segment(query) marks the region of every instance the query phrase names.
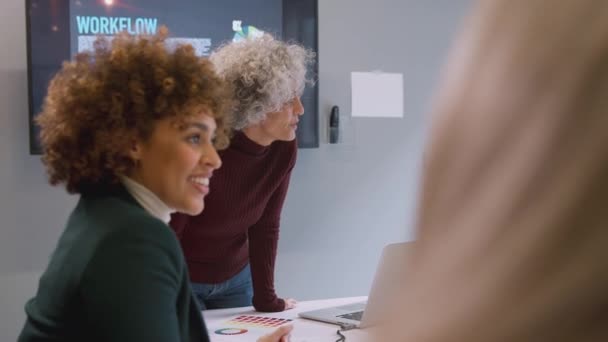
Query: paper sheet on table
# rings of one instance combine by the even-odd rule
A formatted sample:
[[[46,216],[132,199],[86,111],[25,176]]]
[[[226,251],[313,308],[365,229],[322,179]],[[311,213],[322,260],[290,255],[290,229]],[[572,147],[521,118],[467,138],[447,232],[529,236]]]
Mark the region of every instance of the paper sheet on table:
[[[256,341],[261,336],[273,332],[279,325],[291,323],[292,319],[265,316],[251,315],[239,315],[226,321],[210,325],[208,329],[211,341],[216,342]]]
[[[234,324],[234,320],[230,320],[208,327],[210,337],[212,342],[228,342],[255,341],[262,336],[272,332],[276,327],[243,326],[239,324]],[[304,321],[291,321],[287,324],[292,324],[294,328],[291,334],[290,342],[308,342],[333,341],[339,337],[336,332],[338,327],[328,329],[324,324],[312,323]],[[240,332],[243,330],[248,330],[245,332]]]
[[[352,72],[351,75],[351,112],[353,117],[403,117],[403,75],[399,73],[369,72]]]

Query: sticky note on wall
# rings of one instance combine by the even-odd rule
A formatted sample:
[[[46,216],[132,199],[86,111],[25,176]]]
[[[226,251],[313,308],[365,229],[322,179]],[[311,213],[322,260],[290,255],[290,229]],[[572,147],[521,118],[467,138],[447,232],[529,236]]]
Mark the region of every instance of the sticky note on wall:
[[[351,72],[351,116],[356,117],[403,117],[404,106],[403,103],[403,74],[399,73],[369,72]]]

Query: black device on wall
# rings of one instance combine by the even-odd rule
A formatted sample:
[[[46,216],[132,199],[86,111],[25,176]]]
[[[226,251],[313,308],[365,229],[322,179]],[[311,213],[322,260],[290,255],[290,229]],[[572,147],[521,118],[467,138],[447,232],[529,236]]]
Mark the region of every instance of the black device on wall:
[[[329,118],[329,141],[332,145],[338,143],[339,139],[339,131],[340,133],[339,124],[339,107],[335,105],[335,106],[332,107],[331,112]]]
[[[170,29],[171,41],[192,43],[199,55],[206,56],[216,47],[229,40],[236,40],[259,31],[268,32],[285,41],[295,41],[317,52],[318,40],[318,21],[317,0],[94,0],[26,0],[30,149],[30,154],[40,154],[39,130],[33,119],[40,112],[50,79],[61,67],[62,62],[70,59],[80,51],[87,50],[98,35],[110,36],[125,30],[133,34],[154,34],[160,26],[165,25]],[[313,86],[307,86],[302,97],[305,113],[300,119],[297,134],[298,146],[302,148],[314,148],[319,146],[318,117],[318,86],[316,81]],[[318,68],[318,54],[309,72],[316,77]]]

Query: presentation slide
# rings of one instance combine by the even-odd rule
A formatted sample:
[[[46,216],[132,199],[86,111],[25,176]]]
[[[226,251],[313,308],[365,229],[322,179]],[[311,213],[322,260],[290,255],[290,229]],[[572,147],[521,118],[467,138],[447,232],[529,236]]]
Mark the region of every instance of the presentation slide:
[[[267,32],[280,39],[297,41],[316,51],[317,41],[317,0],[105,0],[26,0],[27,16],[27,32],[29,104],[30,154],[40,154],[39,129],[33,119],[40,112],[49,82],[59,69],[64,61],[72,59],[77,53],[92,49],[95,39],[100,36],[111,38],[120,32],[132,34],[154,34],[164,25],[170,30],[167,43],[170,47],[185,43],[192,44],[198,56],[205,57],[223,43],[259,36]],[[316,85],[306,89],[302,98],[307,114],[302,120],[298,133],[298,146],[303,147],[318,147],[317,89]],[[310,73],[316,74],[317,66],[316,62]]]
[[[227,41],[243,39],[250,36],[256,37],[267,31],[280,38],[282,33],[283,0],[171,0],[72,0],[69,7],[70,33],[70,51],[72,55],[89,49],[98,35],[111,36],[124,31],[132,34],[154,34],[162,26],[169,27],[170,33],[169,44],[187,43],[193,45],[199,56],[207,56],[217,46]]]

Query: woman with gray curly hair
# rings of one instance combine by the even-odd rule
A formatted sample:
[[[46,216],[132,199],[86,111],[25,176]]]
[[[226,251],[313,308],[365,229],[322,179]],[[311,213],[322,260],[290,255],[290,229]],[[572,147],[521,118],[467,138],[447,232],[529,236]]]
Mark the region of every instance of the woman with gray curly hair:
[[[296,300],[278,298],[274,288],[274,267],[279,234],[280,215],[289,184],[291,172],[296,162],[297,145],[295,140],[298,121],[304,110],[300,97],[307,82],[307,68],[314,58],[313,52],[299,45],[282,42],[267,34],[259,38],[226,44],[214,52],[210,58],[220,76],[233,87],[234,101],[232,110],[235,132],[229,148],[221,152],[223,167],[214,174],[213,188],[222,190],[210,193],[206,199],[207,209],[203,215],[191,216],[177,214],[172,217],[171,225],[179,237],[188,265],[193,289],[203,309],[238,307],[253,305],[257,311],[281,311],[295,307]]]

